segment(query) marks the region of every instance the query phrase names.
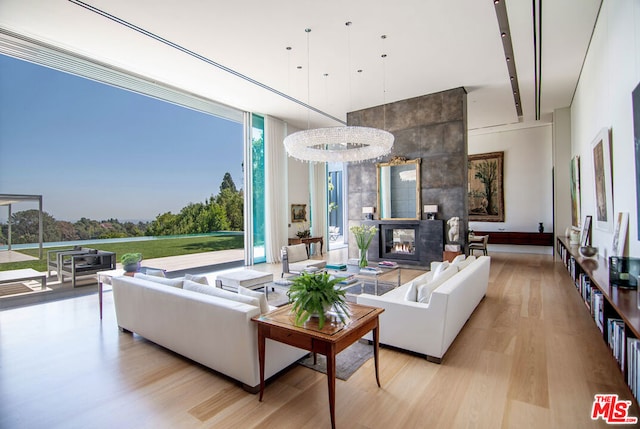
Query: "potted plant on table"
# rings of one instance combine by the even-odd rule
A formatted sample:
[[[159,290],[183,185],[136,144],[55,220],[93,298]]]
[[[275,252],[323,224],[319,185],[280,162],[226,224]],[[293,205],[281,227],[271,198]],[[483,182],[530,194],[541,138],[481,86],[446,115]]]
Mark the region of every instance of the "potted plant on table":
[[[310,317],[318,317],[318,325],[321,330],[324,326],[327,312],[333,309],[342,323],[346,321],[349,309],[346,300],[346,291],[336,286],[341,280],[340,278],[333,278],[327,273],[307,273],[303,272],[300,276],[295,278],[288,291],[287,295],[293,304],[292,311],[295,315],[295,324],[299,326],[306,322]]]
[[[140,266],[140,262],[143,258],[141,253],[127,253],[122,255],[121,259],[121,263],[125,272],[130,273],[139,271]]]
[[[372,225],[363,225],[353,226],[350,229],[354,235],[359,252],[359,264],[360,268],[368,267],[367,252],[373,238],[378,231],[376,227]]]

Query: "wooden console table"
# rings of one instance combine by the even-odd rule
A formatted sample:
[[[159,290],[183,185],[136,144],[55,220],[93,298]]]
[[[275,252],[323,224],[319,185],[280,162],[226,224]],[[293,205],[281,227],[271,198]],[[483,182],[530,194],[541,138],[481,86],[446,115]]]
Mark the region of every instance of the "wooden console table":
[[[264,391],[265,345],[267,338],[315,353],[326,355],[329,402],[332,428],[335,428],[335,381],[336,375],[335,358],[337,354],[358,340],[369,331],[373,331],[373,338],[376,382],[380,388],[378,359],[379,349],[379,316],[385,309],[349,303],[351,316],[345,325],[341,323],[333,324],[327,321],[321,331],[318,327],[317,319],[311,319],[299,328],[294,323],[294,318],[291,314],[291,304],[252,319],[258,324],[258,340],[260,379],[260,396],[258,400],[262,401]]]
[[[296,238],[288,238],[288,245],[301,244],[305,244],[307,249],[307,254],[309,258],[311,256],[310,247],[312,243],[320,243],[320,255],[323,256],[323,236],[318,237]]]
[[[489,235],[488,244],[498,244],[521,245],[552,246],[554,245],[553,238],[553,233],[526,232],[506,231],[474,231],[475,235],[480,236]]]

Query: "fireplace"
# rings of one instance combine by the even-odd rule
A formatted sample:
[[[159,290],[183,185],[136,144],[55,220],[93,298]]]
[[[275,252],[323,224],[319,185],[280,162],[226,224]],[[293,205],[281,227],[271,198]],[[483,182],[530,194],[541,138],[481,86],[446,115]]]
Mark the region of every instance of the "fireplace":
[[[380,258],[385,259],[400,260],[419,261],[419,250],[417,244],[417,240],[419,236],[419,225],[405,225],[383,224],[381,227],[381,253]]]
[[[443,220],[408,220],[399,219],[395,220],[366,220],[361,223],[378,227],[378,233],[374,236],[368,251],[369,262],[392,261],[405,266],[417,266],[428,267],[432,261],[441,261],[443,256],[444,242],[444,225]],[[350,254],[357,254],[355,243],[349,242]]]

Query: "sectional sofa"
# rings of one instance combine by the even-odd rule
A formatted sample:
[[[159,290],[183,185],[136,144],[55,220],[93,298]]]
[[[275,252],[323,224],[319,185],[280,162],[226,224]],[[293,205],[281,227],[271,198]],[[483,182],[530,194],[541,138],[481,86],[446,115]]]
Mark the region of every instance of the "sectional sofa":
[[[357,303],[384,308],[385,312],[380,315],[380,343],[425,355],[432,362],[440,363],[448,349],[486,293],[489,279],[490,256],[482,256],[476,259],[470,256],[466,261],[459,260],[449,265],[432,265],[434,269],[381,296],[362,294],[357,297]]]

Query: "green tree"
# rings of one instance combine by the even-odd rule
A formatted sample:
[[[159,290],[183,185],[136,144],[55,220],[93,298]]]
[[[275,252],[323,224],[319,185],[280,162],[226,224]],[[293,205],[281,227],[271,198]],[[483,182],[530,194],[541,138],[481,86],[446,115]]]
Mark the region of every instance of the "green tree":
[[[11,217],[12,227],[12,243],[16,244],[25,243],[35,243],[39,242],[39,210],[33,209],[13,213]],[[52,216],[43,211],[43,241],[47,242],[60,241],[61,236],[56,224],[56,220]]]
[[[230,189],[233,193],[237,193],[237,189],[235,184],[229,172],[226,172],[223,178],[223,180],[220,186],[220,193],[221,193],[225,190]]]

